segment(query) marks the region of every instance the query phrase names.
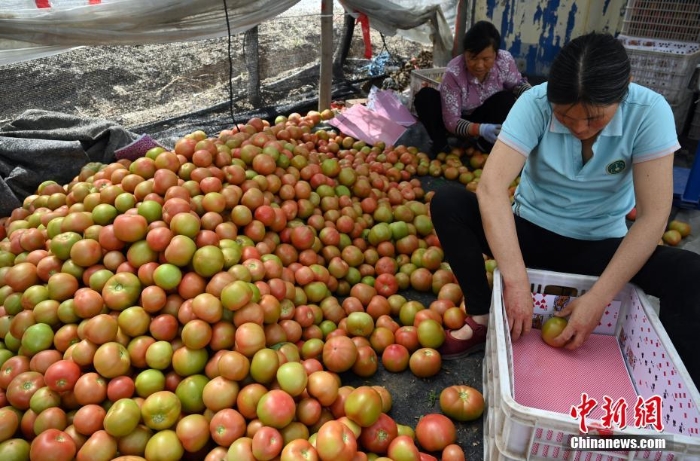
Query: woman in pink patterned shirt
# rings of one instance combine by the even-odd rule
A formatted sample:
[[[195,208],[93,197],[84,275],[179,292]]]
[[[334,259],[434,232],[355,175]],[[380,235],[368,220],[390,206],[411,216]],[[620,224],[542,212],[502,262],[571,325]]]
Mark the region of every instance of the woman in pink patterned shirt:
[[[438,90],[428,87],[421,89],[416,95],[414,103],[419,120],[423,123],[432,140],[432,156],[447,149],[448,136],[477,140],[477,148],[485,152],[489,152],[499,133],[500,127],[518,96],[530,86],[518,70],[512,55],[507,51],[500,49],[501,41],[500,34],[493,24],[487,21],[479,21],[468,30],[464,38],[464,53],[452,59],[448,64]]]

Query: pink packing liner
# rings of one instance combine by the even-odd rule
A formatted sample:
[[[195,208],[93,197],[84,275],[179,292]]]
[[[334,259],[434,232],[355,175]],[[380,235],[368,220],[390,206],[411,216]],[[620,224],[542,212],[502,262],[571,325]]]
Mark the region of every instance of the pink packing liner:
[[[530,333],[512,343],[513,354],[514,400],[521,405],[563,414],[569,417],[572,406],[579,406],[582,401],[582,392],[597,401],[597,405],[586,418],[587,422],[598,423],[605,413],[603,409],[603,397],[607,395],[615,402],[622,397],[627,405],[626,417],[627,427],[634,427],[634,408],[637,398],[637,394],[631,380],[615,336],[594,334],[577,350],[557,349],[548,345],[540,338],[540,330],[533,329]],[[572,417],[572,420],[581,421]]]

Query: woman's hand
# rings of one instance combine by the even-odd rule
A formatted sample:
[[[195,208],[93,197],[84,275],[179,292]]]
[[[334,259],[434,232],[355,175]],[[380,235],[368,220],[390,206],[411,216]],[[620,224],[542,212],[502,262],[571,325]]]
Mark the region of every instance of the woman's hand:
[[[495,143],[501,128],[501,124],[489,124],[483,123],[479,125],[479,135],[491,143]]]
[[[579,347],[586,341],[593,331],[599,324],[607,304],[603,303],[587,293],[580,297],[573,299],[565,308],[558,312],[555,312],[554,316],[563,317],[570,316],[567,325],[561,333],[553,339],[554,343],[560,347],[565,347],[568,349],[575,349]]]
[[[504,287],[504,301],[506,308],[506,312],[509,328],[510,326],[511,338],[514,342],[521,336],[529,332],[532,326],[533,306],[532,294],[528,283],[522,286],[518,285],[510,287]]]

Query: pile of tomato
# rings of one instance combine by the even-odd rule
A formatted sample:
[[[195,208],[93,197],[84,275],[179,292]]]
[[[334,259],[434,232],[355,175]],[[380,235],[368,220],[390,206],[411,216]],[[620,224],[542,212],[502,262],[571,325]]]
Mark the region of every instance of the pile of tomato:
[[[414,428],[396,423],[391,416],[392,397],[383,386],[344,386],[338,376],[348,371],[369,379],[382,366],[392,373],[408,370],[420,378],[439,373],[444,329],[463,326],[462,293],[445,259],[428,214],[431,192],[425,192],[415,175],[443,176],[474,189],[486,155],[455,150],[433,161],[413,147],[370,145],[327,129],[314,129],[331,111],[277,117],[274,124],[256,118],[211,137],[199,130],[180,139],[171,150],[155,147],[138,160],[86,165],[71,183],[62,185],[47,179],[0,228],[0,460],[206,459],[219,460],[464,460],[464,452],[456,443],[455,422],[479,419],[485,403],[479,391],[464,385],[449,386],[440,395],[441,412],[423,416]],[[400,294],[407,288],[433,293],[437,299],[427,306]],[[484,270],[493,271],[493,261],[486,261]]]

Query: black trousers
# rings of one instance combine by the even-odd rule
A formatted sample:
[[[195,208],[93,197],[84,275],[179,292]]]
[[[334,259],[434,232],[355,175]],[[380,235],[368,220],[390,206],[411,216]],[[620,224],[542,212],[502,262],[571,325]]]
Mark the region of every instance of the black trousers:
[[[649,259],[631,281],[647,293],[660,299],[660,319],[696,385],[700,387],[700,359],[695,355],[700,349],[700,291],[697,285],[700,281],[700,254],[683,249],[659,245]],[[491,302],[491,291],[486,278],[482,253],[492,256],[484,232],[476,195],[462,187],[446,187],[436,193],[430,203],[431,217],[446,257],[462,289],[470,315],[488,314]],[[599,276],[610,262],[622,239],[616,238],[594,241],[581,240],[565,237],[535,225],[515,215],[517,235],[526,267],[550,270],[558,272]]]
[[[450,134],[446,128],[442,116],[442,105],[439,91],[430,87],[423,87],[416,95],[414,99],[414,106],[419,120],[425,127],[433,143],[434,147],[440,149],[447,145],[447,139]],[[516,100],[513,92],[505,90],[494,94],[470,114],[462,114],[462,118],[471,122],[480,123],[502,124]],[[480,145],[489,151],[492,144],[481,138]]]

